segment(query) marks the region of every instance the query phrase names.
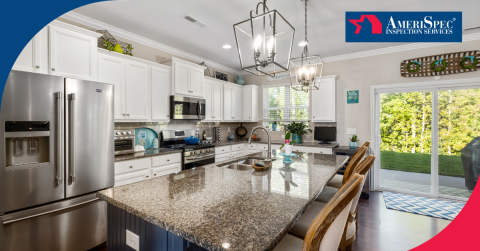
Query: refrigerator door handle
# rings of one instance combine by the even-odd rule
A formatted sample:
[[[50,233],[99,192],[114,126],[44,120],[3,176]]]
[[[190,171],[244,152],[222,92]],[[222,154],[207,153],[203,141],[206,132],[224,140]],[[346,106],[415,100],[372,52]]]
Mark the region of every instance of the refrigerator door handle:
[[[74,181],[75,183],[75,105],[76,93],[71,93],[70,96],[69,128],[69,137],[70,137],[69,141],[70,145],[69,147],[70,151],[69,156],[69,171],[72,184]]]
[[[3,216],[2,224],[5,225],[20,221],[45,215],[75,207],[92,202],[99,200],[99,198],[93,198],[74,204],[72,202],[72,204],[64,206],[63,207],[64,203],[58,203],[58,205],[52,205],[57,208],[51,210],[45,211],[40,208],[38,210],[34,209],[32,213],[33,214],[24,213],[22,216],[14,217]],[[84,198],[79,198],[82,199]]]
[[[62,141],[61,137],[62,119],[61,120],[62,112],[62,92],[58,92],[56,93],[57,105],[57,121],[56,125],[57,133],[56,138],[57,140],[56,145],[57,143],[56,166],[57,167],[56,174],[56,181],[57,185],[61,185],[62,183],[62,175],[63,177],[62,170]]]

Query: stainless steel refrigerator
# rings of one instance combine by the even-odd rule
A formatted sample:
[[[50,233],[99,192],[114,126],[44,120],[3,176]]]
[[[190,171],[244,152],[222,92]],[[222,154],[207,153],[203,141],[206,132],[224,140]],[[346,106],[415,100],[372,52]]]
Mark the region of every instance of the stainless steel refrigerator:
[[[96,198],[95,192],[114,185],[114,105],[113,101],[114,87],[110,84],[39,74],[16,71],[10,71],[3,96],[0,117],[0,130],[2,143],[0,145],[0,217],[2,224],[0,228],[0,250],[87,250],[106,241],[107,227],[107,215],[106,204]]]

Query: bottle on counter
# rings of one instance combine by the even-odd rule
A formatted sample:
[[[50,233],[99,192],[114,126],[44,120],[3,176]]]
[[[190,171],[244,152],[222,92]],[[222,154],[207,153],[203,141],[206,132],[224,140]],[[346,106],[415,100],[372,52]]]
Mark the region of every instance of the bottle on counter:
[[[206,140],[206,133],[204,129],[203,134],[203,140]]]
[[[153,149],[158,149],[159,145],[158,143],[159,143],[157,138],[154,138],[153,141],[152,145]]]

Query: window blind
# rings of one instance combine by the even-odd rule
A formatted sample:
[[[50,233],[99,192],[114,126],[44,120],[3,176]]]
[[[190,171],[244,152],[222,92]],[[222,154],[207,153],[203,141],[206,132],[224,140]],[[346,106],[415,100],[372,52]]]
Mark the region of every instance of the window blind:
[[[263,118],[265,125],[271,125],[275,121],[279,122],[302,121],[308,121],[309,115],[309,93],[294,90],[289,86],[277,86],[273,87],[269,87],[263,88]]]

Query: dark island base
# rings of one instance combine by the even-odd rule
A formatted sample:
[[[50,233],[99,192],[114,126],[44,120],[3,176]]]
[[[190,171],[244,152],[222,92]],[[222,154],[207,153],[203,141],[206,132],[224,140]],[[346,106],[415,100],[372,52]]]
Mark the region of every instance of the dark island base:
[[[146,221],[115,206],[108,204],[108,232],[107,243],[109,251],[115,251],[119,250],[124,251],[129,251],[134,249],[126,245],[126,230],[128,230],[139,236],[140,240],[139,246],[141,251],[207,251],[207,250],[176,235]]]

